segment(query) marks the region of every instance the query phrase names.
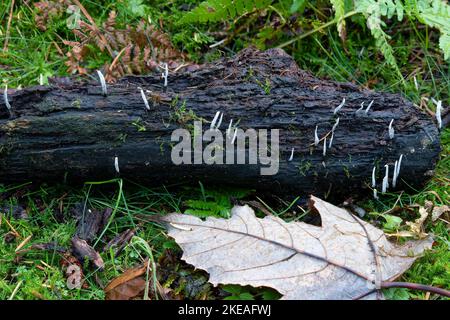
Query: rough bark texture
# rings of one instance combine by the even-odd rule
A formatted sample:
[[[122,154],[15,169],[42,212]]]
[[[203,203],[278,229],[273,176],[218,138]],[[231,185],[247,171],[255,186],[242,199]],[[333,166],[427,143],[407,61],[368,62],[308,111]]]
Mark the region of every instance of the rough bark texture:
[[[381,184],[385,164],[389,164],[391,179],[395,160],[404,155],[397,189],[408,186],[420,187],[430,176],[437,160],[440,149],[438,130],[432,120],[399,95],[364,90],[352,84],[320,80],[299,69],[292,58],[279,49],[261,52],[248,48],[233,58],[202,66],[193,71],[169,74],[169,86],[165,91],[159,74],[139,77],[127,77],[108,87],[108,95],[104,98],[99,81],[77,82],[67,79],[46,87],[38,86],[7,92],[14,113],[11,117],[4,102],[0,102],[0,182],[35,181],[82,181],[115,178],[114,157],[119,157],[120,177],[154,184],[200,181],[248,186],[277,193],[311,193],[321,197],[328,195],[348,195],[352,192],[369,194],[367,187],[371,180],[372,167],[377,166],[377,183]],[[171,160],[171,132],[180,127],[190,128],[194,117],[204,119],[206,129],[217,111],[225,112],[221,128],[226,128],[231,118],[241,129],[280,129],[280,170],[275,176],[260,176],[260,165],[174,165]],[[313,147],[315,126],[320,138],[329,133],[338,116],[340,121],[334,135],[332,148],[323,156],[323,143]],[[151,110],[146,112],[138,87],[153,91],[148,96]],[[362,102],[367,106],[372,99],[374,102],[368,114],[356,113]],[[394,118],[395,137],[391,141],[388,136],[388,125]],[[337,116],[332,113],[344,98],[346,103]],[[293,147],[295,151],[293,161],[288,161]]]

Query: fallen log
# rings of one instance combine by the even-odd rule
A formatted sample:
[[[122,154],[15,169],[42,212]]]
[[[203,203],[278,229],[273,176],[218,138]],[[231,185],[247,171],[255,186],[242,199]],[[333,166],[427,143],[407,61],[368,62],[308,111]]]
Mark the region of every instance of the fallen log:
[[[308,193],[323,197],[330,195],[338,197],[359,194],[371,195],[372,173],[375,166],[376,187],[380,192],[385,171],[385,165],[389,165],[389,190],[393,189],[393,173],[398,174],[396,188],[421,187],[431,176],[440,151],[439,133],[432,119],[399,95],[362,89],[350,83],[340,83],[318,79],[299,69],[293,59],[281,50],[275,49],[262,52],[249,48],[236,55],[186,72],[169,73],[166,88],[160,74],[144,76],[129,76],[107,86],[106,96],[99,81],[79,81],[72,79],[60,79],[51,85],[30,87],[20,90],[9,90],[0,103],[0,183],[24,181],[56,181],[77,182],[108,179],[118,176],[155,185],[165,183],[197,182],[239,185],[277,193]],[[183,128],[192,131],[194,121],[201,121],[204,129],[208,129],[217,112],[223,112],[221,129],[227,128],[231,119],[242,129],[279,129],[279,171],[273,175],[260,175],[264,164],[174,164],[170,155],[176,142],[171,141],[171,134],[176,129]],[[401,172],[394,169],[396,160]],[[146,107],[142,92],[148,103]],[[6,98],[11,107],[7,109]]]

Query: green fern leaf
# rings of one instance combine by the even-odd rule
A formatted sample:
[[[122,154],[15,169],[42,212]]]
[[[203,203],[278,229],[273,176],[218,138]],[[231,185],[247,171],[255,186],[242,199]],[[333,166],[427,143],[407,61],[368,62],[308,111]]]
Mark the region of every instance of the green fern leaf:
[[[391,17],[399,11],[403,17],[403,7],[399,0],[376,0],[357,0],[355,3],[355,10],[363,14],[367,19],[367,25],[372,35],[375,39],[375,43],[377,47],[381,52],[385,58],[387,63],[394,69],[401,79],[403,79],[395,58],[393,50],[388,41],[389,37],[382,29],[385,25],[381,18],[384,16]],[[395,4],[399,1],[399,5]]]
[[[446,60],[450,59],[450,5],[444,1],[438,0],[424,0],[420,1],[417,1],[417,11],[418,19],[422,22],[432,27],[439,29],[441,35],[439,41],[439,45],[441,49],[444,53],[444,57]]]
[[[209,0],[203,2],[191,11],[185,14],[180,21],[180,23],[204,23],[217,22],[231,19],[253,11],[263,9],[269,6],[272,2],[272,0]]]
[[[345,28],[345,18],[344,20],[345,12],[345,0],[330,0],[331,3],[335,12],[335,17],[337,20],[337,27],[340,38],[344,40],[346,35]]]

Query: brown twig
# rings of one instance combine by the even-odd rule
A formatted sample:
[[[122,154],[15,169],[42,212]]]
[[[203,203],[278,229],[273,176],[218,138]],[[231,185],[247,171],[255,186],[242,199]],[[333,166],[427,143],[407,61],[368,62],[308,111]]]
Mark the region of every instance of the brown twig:
[[[440,288],[432,286],[420,284],[405,282],[382,282],[381,286],[383,287],[381,288],[405,288],[413,290],[425,291],[441,295],[441,296],[450,297],[450,291]]]
[[[108,43],[108,42],[104,35],[101,33],[94,20],[90,15],[83,5],[77,0],[73,0],[73,1],[80,9],[84,15],[89,21],[91,23],[91,27],[95,29],[95,31],[100,38],[100,39],[103,43],[107,49],[110,55],[110,56],[114,58],[114,52]]]
[[[8,51],[8,47],[10,30],[11,22],[12,22],[13,10],[15,4],[15,0],[12,0],[11,3],[9,17],[8,19],[6,32],[5,36],[5,40],[3,50],[4,52]]]
[[[440,295],[446,297],[450,297],[450,291],[440,288],[432,286],[420,284],[405,282],[397,282],[383,281],[385,282],[381,282],[381,288],[383,289],[394,288],[404,288],[414,290],[424,291]],[[354,300],[358,300],[363,298],[377,291],[377,289],[373,289],[373,290],[367,292],[361,295],[354,299]]]

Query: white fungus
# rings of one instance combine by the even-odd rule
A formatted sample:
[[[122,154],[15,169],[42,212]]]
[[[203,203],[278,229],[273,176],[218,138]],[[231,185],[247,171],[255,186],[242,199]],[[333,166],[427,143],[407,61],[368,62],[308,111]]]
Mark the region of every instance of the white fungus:
[[[8,95],[7,91],[8,89],[6,84],[4,91],[3,98],[4,98],[4,102],[9,112],[11,113],[11,106],[8,99]]]
[[[442,107],[442,101],[440,100],[435,102],[436,104],[436,110],[435,114],[438,125],[438,128],[441,129],[442,127],[442,119],[441,115]]]
[[[339,123],[340,118],[338,117],[335,123],[332,128],[332,132],[334,133],[334,132],[337,127]]]
[[[386,171],[385,170],[385,175],[383,179],[382,186],[382,193],[385,193],[387,190],[389,186],[388,182],[389,176],[388,178],[389,170],[389,166],[387,165],[385,165]]]
[[[402,162],[403,154],[401,154],[398,161],[397,171],[396,176],[398,177],[400,172],[401,162]]]
[[[237,136],[237,129],[235,129],[234,134],[232,139],[231,144],[234,144],[234,142]]]
[[[332,132],[331,137],[329,143],[329,147],[328,145],[329,149],[333,146],[332,145],[334,136],[334,132]]]
[[[362,102],[359,109],[358,110],[357,109],[355,113],[358,114],[363,110],[364,106],[364,102]]]
[[[396,186],[397,179],[398,165],[398,161],[395,161],[393,174],[392,183],[394,189]]]
[[[107,88],[105,79],[101,71],[99,70],[97,70],[97,72],[102,88],[102,92],[105,97],[107,94]]]
[[[215,127],[215,125],[221,113],[220,111],[217,111],[212,121],[211,120],[210,129],[214,129]]]
[[[144,92],[142,88],[140,88],[140,93],[145,105],[146,109],[149,110],[150,110],[150,107],[148,101]]]
[[[228,127],[226,133],[226,135],[229,139],[230,135],[232,126],[233,120],[231,119]]]
[[[374,102],[374,100],[372,100],[369,104],[365,111],[366,116],[367,115],[371,107]]]
[[[168,65],[169,64],[165,63],[163,65],[164,72],[161,75],[164,80],[164,87],[167,87],[168,83],[168,74],[169,72]]]
[[[345,99],[344,97],[341,103],[338,107],[335,108],[333,113],[336,114],[341,110],[345,103]]]
[[[374,199],[378,199],[377,190],[378,189],[373,189],[373,195]]]
[[[219,120],[216,126],[216,129],[220,129],[219,128],[222,122],[223,118],[223,113],[221,113]]]
[[[290,156],[288,160],[289,162],[293,160],[294,152],[294,148],[292,148]]]
[[[376,168],[374,165],[372,173],[372,187],[374,188],[376,185],[376,176],[375,178],[376,172]]]
[[[118,173],[120,173],[119,167],[119,163],[118,160],[119,162],[117,155],[114,159],[114,163],[115,171]]]
[[[318,145],[320,140],[319,141],[318,135],[318,131],[317,133],[318,129],[318,126],[316,126],[315,131],[314,145],[316,146]]]
[[[393,123],[394,119],[392,119],[389,125],[388,131],[389,135],[389,138],[392,139],[394,138],[394,132]]]
[[[327,139],[325,136],[323,144],[323,156],[326,156],[327,148]]]

